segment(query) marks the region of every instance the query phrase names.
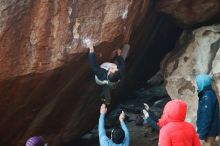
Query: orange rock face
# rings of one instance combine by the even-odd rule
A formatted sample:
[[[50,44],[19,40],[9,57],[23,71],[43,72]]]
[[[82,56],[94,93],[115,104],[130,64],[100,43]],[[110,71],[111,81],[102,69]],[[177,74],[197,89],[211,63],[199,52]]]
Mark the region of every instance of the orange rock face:
[[[149,2],[146,0],[136,2],[129,0],[81,0],[77,1],[73,0],[14,0],[6,1],[0,0],[0,6],[1,17],[0,38],[0,112],[1,117],[0,122],[0,137],[1,135],[0,145],[8,145],[19,146],[24,145],[27,138],[33,135],[43,135],[46,139],[49,145],[59,145],[63,143],[67,143],[93,127],[96,123],[99,112],[100,101],[99,92],[100,88],[94,83],[94,77],[89,68],[87,61],[87,50],[83,43],[84,39],[89,38],[95,42],[97,55],[99,54],[98,61],[104,61],[103,57],[109,59],[111,51],[129,40],[132,30],[143,18],[147,10]],[[134,21],[135,18],[140,20]]]
[[[163,12],[164,12],[170,15],[177,20],[178,23],[182,26],[186,27],[197,26],[202,24],[206,24],[212,22],[219,22],[220,20],[219,13],[220,15],[220,1],[218,0],[204,1],[206,0],[159,0],[157,4],[157,10]]]
[[[43,73],[57,68],[65,64],[67,60],[67,56],[81,53],[86,51],[83,45],[83,39],[88,38],[92,39],[97,45],[106,41],[111,42],[121,35],[124,36],[128,36],[131,25],[127,22],[128,12],[134,4],[129,1],[113,1],[109,0],[105,1],[91,1],[81,0],[77,2],[64,0],[64,1],[57,0],[52,2],[48,0],[32,1],[22,1],[18,2],[15,0],[11,2],[1,2],[2,7],[1,26],[0,34],[1,38],[0,42],[1,44],[1,59],[0,64],[1,68],[0,75],[0,79],[10,79],[11,77],[15,77],[32,73]]]

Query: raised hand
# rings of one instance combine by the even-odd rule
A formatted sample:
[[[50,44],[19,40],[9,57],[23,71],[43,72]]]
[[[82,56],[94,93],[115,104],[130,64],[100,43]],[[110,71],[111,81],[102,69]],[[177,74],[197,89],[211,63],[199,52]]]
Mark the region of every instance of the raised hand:
[[[100,108],[100,114],[104,114],[104,116],[107,112],[107,108],[105,104],[102,104]]]
[[[90,52],[94,52],[94,48],[93,43],[90,39],[86,39],[85,42],[90,51]]]
[[[144,108],[143,113],[145,118],[148,118],[149,116],[149,114]]]
[[[119,121],[122,122],[123,122],[125,118],[125,114],[124,111],[122,111],[119,117]]]
[[[144,103],[144,106],[147,111],[149,110],[149,108],[148,104]]]

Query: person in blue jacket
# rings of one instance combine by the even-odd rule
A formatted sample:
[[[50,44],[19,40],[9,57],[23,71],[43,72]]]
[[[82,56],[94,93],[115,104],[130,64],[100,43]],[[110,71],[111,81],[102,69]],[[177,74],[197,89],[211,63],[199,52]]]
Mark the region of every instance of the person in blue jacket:
[[[216,137],[217,136],[220,134],[220,129],[219,131],[220,126],[219,119],[219,105],[218,100],[215,93],[212,88],[211,83],[212,85],[212,79],[209,75],[205,74],[201,74],[197,76],[196,77],[196,82],[198,89],[198,96],[199,98],[197,116],[197,132],[198,132],[201,143],[206,145],[209,146],[214,146]]]
[[[100,146],[129,146],[129,133],[127,128],[124,122],[125,116],[125,114],[122,110],[122,112],[119,117],[119,119],[121,127],[114,128],[111,133],[111,138],[109,138],[106,136],[106,132],[104,126],[104,119],[107,112],[107,108],[105,104],[102,104],[100,110],[100,115],[98,128],[99,134],[99,138]]]

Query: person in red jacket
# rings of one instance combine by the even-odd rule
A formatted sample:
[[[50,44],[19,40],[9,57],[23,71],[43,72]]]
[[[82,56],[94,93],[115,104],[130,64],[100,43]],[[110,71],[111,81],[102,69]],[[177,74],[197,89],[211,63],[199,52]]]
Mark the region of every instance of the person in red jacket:
[[[160,118],[158,122],[158,126],[160,127],[159,142],[159,146],[200,146],[200,142],[196,131],[193,125],[185,121],[186,114],[187,110],[187,104],[181,100],[177,99],[175,100],[169,101],[165,106],[162,117]]]

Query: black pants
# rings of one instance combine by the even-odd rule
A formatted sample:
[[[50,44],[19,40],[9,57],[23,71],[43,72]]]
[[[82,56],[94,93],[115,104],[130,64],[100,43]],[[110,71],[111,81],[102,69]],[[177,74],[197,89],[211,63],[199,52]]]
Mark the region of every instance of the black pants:
[[[101,94],[103,102],[107,103],[105,104],[110,104],[111,100],[111,96],[110,91],[111,91],[111,87],[110,87],[107,85],[103,85],[102,88],[102,93]]]

